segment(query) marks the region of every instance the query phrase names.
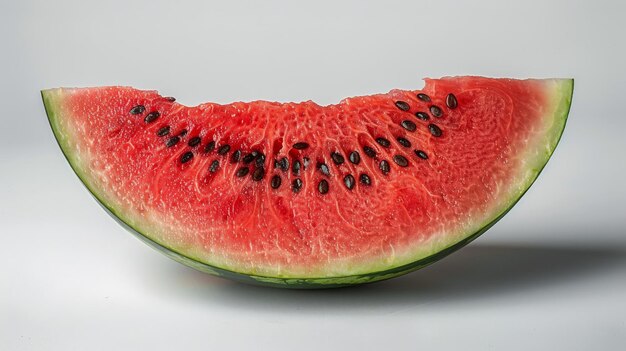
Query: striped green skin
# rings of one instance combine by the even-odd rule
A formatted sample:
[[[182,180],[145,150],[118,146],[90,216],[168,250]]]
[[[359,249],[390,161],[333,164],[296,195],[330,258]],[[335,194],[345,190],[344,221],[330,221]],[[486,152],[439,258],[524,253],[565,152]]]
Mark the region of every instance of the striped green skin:
[[[537,163],[541,167],[532,169],[533,175],[523,187],[523,191],[514,198],[510,199],[509,206],[492,220],[482,225],[481,229],[450,245],[428,256],[407,264],[387,270],[371,272],[364,274],[335,277],[303,278],[273,277],[250,275],[213,266],[184,255],[162,244],[155,241],[126,223],[115,208],[102,199],[90,186],[83,171],[73,162],[72,155],[68,154],[58,128],[57,120],[59,115],[53,94],[45,90],[41,92],[48,119],[56,139],[66,159],[81,181],[102,207],[118,222],[130,232],[150,246],[176,261],[203,272],[244,283],[281,288],[307,289],[331,288],[376,282],[400,276],[427,266],[443,258],[468,244],[485,232],[503,217],[517,203],[538,177],[552,155],[562,135],[570,109],[573,94],[574,80],[561,80],[553,98],[557,105],[554,110],[554,115],[545,117],[554,120],[553,126],[550,131],[551,135],[546,136],[551,142],[547,153],[540,155],[541,159]]]

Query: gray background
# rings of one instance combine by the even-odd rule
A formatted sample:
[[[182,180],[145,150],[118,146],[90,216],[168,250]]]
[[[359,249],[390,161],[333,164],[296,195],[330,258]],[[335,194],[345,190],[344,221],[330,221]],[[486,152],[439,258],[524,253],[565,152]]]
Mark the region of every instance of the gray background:
[[[187,2],[183,1],[20,1],[0,3],[0,101],[2,105],[0,147],[0,350],[236,349],[253,348],[301,350],[326,349],[484,349],[626,350],[626,302],[625,173],[626,121],[623,110],[626,81],[625,6],[623,1],[474,1],[469,3],[438,1]],[[346,96],[422,87],[421,77],[461,74],[519,77],[575,77],[576,85],[571,115],[560,146],[537,183],[511,213],[475,243],[438,264],[399,279],[364,287],[329,291],[285,291],[244,286],[197,273],[158,254],[128,234],[100,209],[68,167],[50,133],[39,94],[41,88],[64,86],[131,85],[175,96],[183,103],[192,105],[207,100],[222,102],[257,99],[335,102]]]

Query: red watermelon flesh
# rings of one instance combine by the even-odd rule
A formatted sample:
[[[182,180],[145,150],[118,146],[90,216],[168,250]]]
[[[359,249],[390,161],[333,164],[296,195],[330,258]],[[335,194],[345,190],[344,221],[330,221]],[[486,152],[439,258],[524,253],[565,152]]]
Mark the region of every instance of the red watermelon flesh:
[[[335,105],[321,106],[315,103],[237,102],[225,105],[208,103],[189,108],[152,91],[115,87],[46,90],[42,92],[52,129],[69,163],[94,196],[122,222],[179,261],[212,273],[274,284],[293,284],[307,286],[341,285],[385,279],[423,266],[468,242],[499,219],[528,189],[551,155],[562,133],[571,101],[573,81],[564,79],[523,80],[458,77],[427,80],[423,91],[393,90],[386,94],[348,98]]]

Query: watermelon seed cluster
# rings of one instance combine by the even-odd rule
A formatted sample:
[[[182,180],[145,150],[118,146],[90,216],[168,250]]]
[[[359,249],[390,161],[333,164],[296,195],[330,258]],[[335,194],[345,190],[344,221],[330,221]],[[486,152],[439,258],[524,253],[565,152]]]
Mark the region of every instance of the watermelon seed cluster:
[[[235,173],[236,177],[241,178],[251,175],[252,181],[261,181],[266,175],[265,165],[266,157],[261,151],[253,150],[243,156],[243,150],[235,150],[230,156],[230,164],[242,163]],[[304,185],[301,177],[302,171],[306,170],[311,160],[305,156],[301,160],[296,158],[290,163],[289,158],[284,156],[274,160],[274,169],[286,173],[290,170],[295,178],[291,183],[291,190],[295,193],[300,192]],[[185,128],[176,135],[171,136],[171,127],[167,125],[158,129],[156,133],[158,137],[170,136],[165,142],[166,148],[171,148],[178,144],[187,133]],[[231,150],[231,144],[224,144],[217,147],[215,140],[209,140],[202,149],[203,154],[208,154],[216,149],[219,156],[226,156]],[[404,168],[409,166],[409,159],[403,155],[396,154],[391,157],[396,166]],[[418,128],[417,124],[410,119],[403,119],[400,123],[401,128],[409,132],[415,132]],[[332,161],[337,167],[346,162],[346,157],[337,151],[332,151],[329,155]],[[321,179],[317,184],[317,191],[321,194],[327,194],[331,188],[328,179]],[[362,145],[362,151],[367,157],[378,160],[378,152],[370,145]],[[391,165],[388,160],[383,159],[378,162],[378,167],[382,174],[387,176],[391,171]],[[355,189],[356,179],[352,174],[348,174],[343,177],[343,184],[349,190]],[[444,114],[443,108],[432,104],[427,109],[434,118],[442,118]],[[353,150],[348,153],[347,158],[350,163],[354,165],[360,164],[361,158],[359,151]],[[326,163],[318,161],[315,168],[324,176],[330,177],[331,169]],[[426,126],[430,134],[435,137],[441,137],[443,132],[439,126],[434,123],[430,123]],[[451,93],[446,96],[445,103],[450,110],[458,107],[458,101],[455,95]],[[270,179],[270,185],[272,189],[279,189],[282,184],[282,177],[278,174],[273,174]],[[145,115],[144,122],[149,124],[154,122],[162,115],[157,111],[151,111]],[[394,102],[395,106],[403,112],[410,112],[412,106],[406,101],[399,100]],[[391,141],[383,136],[378,136],[374,140],[378,145],[386,149],[391,148]],[[363,172],[358,175],[358,182],[365,186],[370,186],[372,182],[371,176]],[[310,148],[310,144],[305,141],[299,141],[291,145],[293,149],[301,152]],[[193,160],[194,152],[188,149],[180,157],[181,165]],[[201,144],[203,139],[199,136],[195,136],[186,143],[189,148],[196,148]],[[210,162],[208,169],[209,174],[217,173],[220,166],[220,160],[216,159]],[[130,115],[142,115],[146,110],[144,105],[136,105],[130,109]],[[423,111],[418,111],[412,114],[420,121],[430,121],[430,115]],[[405,138],[401,136],[394,138],[403,148],[411,148],[411,142]],[[424,150],[416,149],[412,151],[420,160],[428,160],[428,155]],[[423,93],[419,93],[415,96],[422,102],[431,103],[431,98]],[[165,97],[168,102],[176,101],[171,97]]]

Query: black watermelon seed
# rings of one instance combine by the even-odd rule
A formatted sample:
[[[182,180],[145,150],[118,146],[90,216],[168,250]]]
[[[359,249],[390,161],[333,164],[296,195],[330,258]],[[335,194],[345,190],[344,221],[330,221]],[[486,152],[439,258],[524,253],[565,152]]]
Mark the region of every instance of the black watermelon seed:
[[[204,150],[205,153],[208,153],[214,150],[215,148],[216,143],[213,140],[211,141],[205,145]]]
[[[256,168],[257,167],[263,167],[266,158],[264,154],[260,153],[257,157],[255,161]]]
[[[440,137],[442,135],[442,131],[441,130],[437,125],[433,124],[429,124],[428,127],[431,134],[436,137]]]
[[[285,171],[287,171],[289,168],[289,162],[287,158],[288,157],[284,157],[277,161],[276,160],[274,166],[276,167],[274,168],[279,168]]]
[[[418,95],[417,93],[417,98],[422,101],[426,102],[430,102],[431,100],[429,96],[425,94],[421,93],[419,93]]]
[[[200,144],[201,142],[201,137],[197,136],[192,138],[191,138],[188,143],[188,146],[193,147],[194,147]]]
[[[227,144],[225,145],[220,146],[217,152],[220,155],[224,155],[230,151],[231,146]]]
[[[241,178],[242,177],[246,176],[249,172],[249,171],[248,167],[242,167],[238,169],[236,173],[236,176]]]
[[[137,105],[130,109],[130,114],[135,115],[141,114],[145,111],[145,107],[142,105]]]
[[[431,106],[430,107],[430,111],[433,116],[438,118],[442,116],[443,114],[443,112],[440,107],[436,106],[437,105],[433,105]]]
[[[389,140],[385,138],[381,137],[379,137],[375,139],[378,144],[386,148],[390,147],[391,144]]]
[[[447,95],[446,100],[446,104],[450,109],[454,109],[458,106],[458,102],[454,94],[451,93]]]
[[[318,190],[320,194],[324,194],[328,193],[329,189],[329,184],[327,180],[323,179],[318,183]]]
[[[360,173],[359,180],[360,182],[365,185],[371,185],[371,180],[369,176],[367,174],[363,173],[361,175]]]
[[[280,176],[279,175],[275,175],[271,178],[271,182],[270,183],[272,188],[275,189],[279,188],[282,182],[282,180]]]
[[[417,150],[417,148],[414,152],[418,157],[425,160],[428,159],[428,155],[422,150]]]
[[[379,167],[383,174],[387,175],[390,171],[390,165],[388,161],[384,160],[383,160],[379,163]]]
[[[191,151],[186,151],[181,157],[181,163],[186,163],[192,160],[194,155],[193,154]]]
[[[410,109],[410,105],[407,102],[403,101],[396,101],[395,104],[400,110],[404,111],[408,111]]]
[[[330,156],[334,163],[337,165],[343,164],[345,160],[343,156],[338,152],[332,152]]]
[[[303,185],[303,183],[301,179],[300,178],[296,178],[292,183],[292,189],[294,193],[298,193],[301,189]]]
[[[263,167],[259,167],[255,169],[252,175],[252,179],[255,181],[259,181],[263,179],[265,175],[265,171]]]
[[[169,138],[166,142],[166,147],[171,147],[175,145],[179,142],[180,142],[180,137],[176,136]]]
[[[398,166],[403,167],[407,167],[408,165],[408,161],[404,156],[400,155],[394,155],[393,158],[394,161]]]
[[[415,115],[418,119],[425,121],[429,120],[431,118],[424,112],[416,112]]]
[[[161,128],[156,132],[157,136],[162,137],[168,135],[170,132],[170,126],[165,126]]]
[[[176,98],[172,97],[164,97],[164,99],[170,102],[175,102],[176,100]]]
[[[302,167],[301,162],[299,160],[296,160],[293,162],[292,169],[294,175],[299,175]]]
[[[405,138],[401,137],[399,137],[395,140],[397,140],[399,144],[403,146],[408,148],[411,147],[411,142]]]
[[[240,160],[241,156],[241,152],[240,150],[236,150],[236,151],[232,153],[230,160],[231,163],[236,163]]]
[[[219,161],[217,160],[213,160],[215,161],[212,161],[209,167],[209,172],[214,173],[218,170],[219,166]]]
[[[359,164],[360,162],[360,154],[356,151],[352,151],[349,155],[349,159],[351,163],[355,164]]]
[[[305,142],[298,142],[294,144],[293,143],[293,148],[299,150],[303,150],[308,148],[309,146],[309,144]]]
[[[150,123],[155,121],[160,115],[160,113],[156,111],[152,112],[151,112],[145,116],[144,121],[146,123]]]
[[[186,135],[188,132],[186,129],[184,129],[180,131],[179,136],[181,136],[181,137]]]
[[[355,180],[353,176],[349,174],[345,176],[343,180],[346,187],[350,190],[352,190],[353,189],[355,184]]]
[[[415,123],[409,120],[405,120],[401,122],[401,126],[408,131],[412,131],[411,132],[415,131],[417,127]]]
[[[242,160],[245,164],[249,164],[250,163],[256,158],[256,155],[254,155],[251,153],[246,155],[245,155]]]
[[[372,148],[368,146],[364,146],[363,149],[364,153],[368,156],[372,158],[375,158],[376,156],[376,151]]]
[[[330,171],[328,166],[324,163],[319,163],[317,166],[321,173],[327,176],[331,175],[330,174]]]

